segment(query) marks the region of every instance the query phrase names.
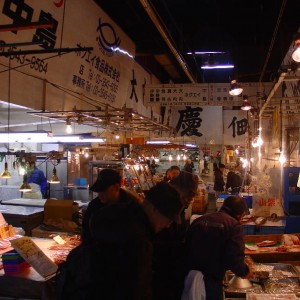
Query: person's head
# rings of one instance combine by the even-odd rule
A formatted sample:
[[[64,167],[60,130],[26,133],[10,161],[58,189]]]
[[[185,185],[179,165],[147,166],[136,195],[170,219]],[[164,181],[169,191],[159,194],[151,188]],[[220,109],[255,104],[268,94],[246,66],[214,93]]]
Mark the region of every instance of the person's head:
[[[104,169],[99,172],[97,179],[93,185],[91,186],[90,190],[98,193],[98,197],[102,203],[111,203],[116,202],[119,200],[121,181],[121,176],[119,172],[119,171],[111,169]]]
[[[225,165],[221,163],[220,165],[219,163],[219,170],[222,172],[224,172],[225,169]]]
[[[179,175],[173,179],[170,183],[171,185],[177,189],[181,196],[181,198],[186,209],[188,207],[193,199],[197,194],[198,192],[198,188],[199,180],[198,176],[192,173],[184,171],[180,171]]]
[[[172,166],[167,170],[169,171],[168,174],[168,178],[171,180],[178,176],[180,173],[180,168],[178,166],[174,165]]]
[[[186,161],[187,164],[191,164],[192,162],[192,161],[189,157]]]
[[[248,209],[248,208],[245,201],[242,197],[236,196],[230,196],[226,198],[223,203],[222,208],[229,212],[230,214],[238,220],[242,220],[240,219],[247,213]]]
[[[35,169],[35,162],[34,161],[30,161],[28,164],[28,170],[31,171]]]
[[[170,226],[173,222],[180,223],[180,214],[183,208],[183,205],[181,201],[179,192],[174,188],[165,182],[159,182],[153,187],[148,191],[145,192],[145,198],[143,204],[144,208],[149,220],[152,225],[155,232],[158,232]]]

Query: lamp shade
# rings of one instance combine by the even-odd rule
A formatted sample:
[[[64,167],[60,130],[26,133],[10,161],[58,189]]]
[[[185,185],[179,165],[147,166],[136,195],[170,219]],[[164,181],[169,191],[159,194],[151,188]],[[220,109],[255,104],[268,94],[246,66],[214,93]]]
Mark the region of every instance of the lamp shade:
[[[51,184],[55,184],[60,183],[60,181],[56,173],[56,169],[54,165],[53,172],[53,173],[50,179],[50,180],[47,181]]]
[[[241,94],[243,91],[243,90],[238,84],[236,80],[232,80],[230,84],[230,87],[229,94],[233,96],[237,96]]]
[[[299,38],[295,40],[295,49],[293,53],[292,54],[292,58],[294,61],[299,63],[300,61],[300,38]]]
[[[23,182],[19,189],[20,192],[28,192],[32,191],[32,190],[31,186],[27,183],[27,174],[24,174],[23,178]]]
[[[0,177],[4,179],[8,179],[11,178],[11,175],[9,171],[8,170],[8,166],[7,162],[5,162],[5,166],[4,170],[1,175]]]
[[[241,107],[241,110],[247,111],[251,109],[252,107],[248,101],[248,98],[245,94],[243,97],[244,100],[243,103]]]

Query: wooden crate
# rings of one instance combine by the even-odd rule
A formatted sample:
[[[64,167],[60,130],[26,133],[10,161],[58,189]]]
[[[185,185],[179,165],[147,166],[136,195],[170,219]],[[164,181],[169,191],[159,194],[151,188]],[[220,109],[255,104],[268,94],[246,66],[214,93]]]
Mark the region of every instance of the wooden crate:
[[[207,207],[207,203],[205,201],[205,196],[203,195],[199,195],[195,197],[192,206],[192,213],[202,213],[206,211]]]

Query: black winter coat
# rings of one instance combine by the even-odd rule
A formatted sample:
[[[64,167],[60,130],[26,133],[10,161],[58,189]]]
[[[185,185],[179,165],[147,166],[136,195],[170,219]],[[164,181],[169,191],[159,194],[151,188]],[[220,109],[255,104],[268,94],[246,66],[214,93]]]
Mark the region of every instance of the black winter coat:
[[[244,262],[244,249],[245,249],[243,228],[239,221],[231,215],[229,210],[223,207],[217,212],[211,213],[198,218],[193,222],[188,230],[186,238],[186,248],[187,270],[200,270],[207,277],[217,281],[223,280],[226,271],[230,270],[237,275],[242,277],[248,274],[249,270],[248,266]]]

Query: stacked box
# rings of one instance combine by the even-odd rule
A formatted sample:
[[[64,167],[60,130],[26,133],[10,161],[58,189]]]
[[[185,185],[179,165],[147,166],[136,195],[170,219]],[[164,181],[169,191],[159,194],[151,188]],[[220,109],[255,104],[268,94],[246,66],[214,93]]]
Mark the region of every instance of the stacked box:
[[[19,272],[25,269],[30,267],[29,263],[22,258],[15,250],[12,250],[2,254],[2,260],[4,272],[7,274],[11,274]]]
[[[265,226],[259,226],[257,230],[257,234],[263,235],[266,234],[281,234],[285,233],[285,226],[267,226],[263,225]]]
[[[256,233],[256,226],[254,225],[241,225],[243,226],[244,234],[247,235],[255,235]]]

